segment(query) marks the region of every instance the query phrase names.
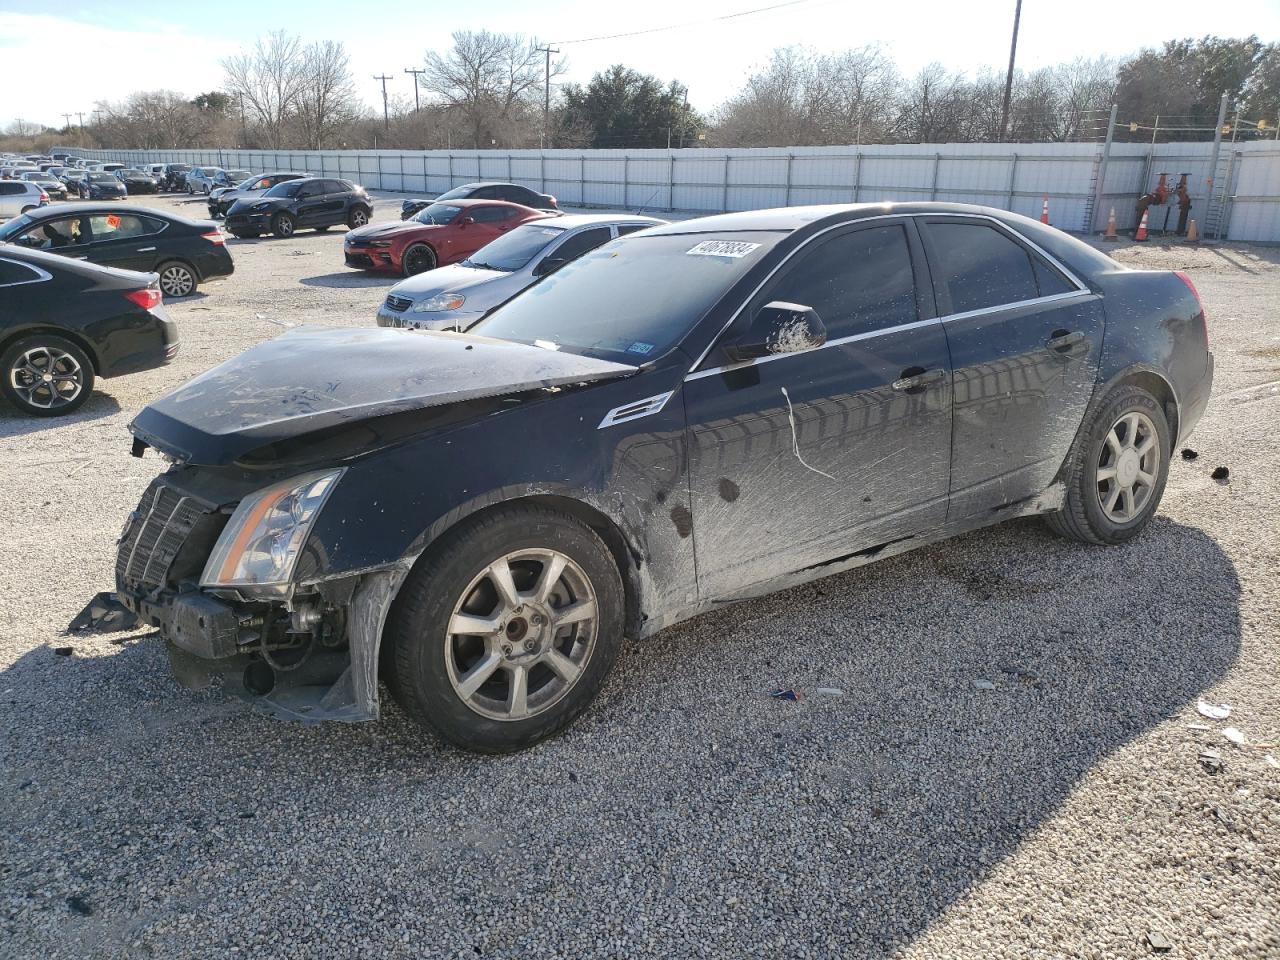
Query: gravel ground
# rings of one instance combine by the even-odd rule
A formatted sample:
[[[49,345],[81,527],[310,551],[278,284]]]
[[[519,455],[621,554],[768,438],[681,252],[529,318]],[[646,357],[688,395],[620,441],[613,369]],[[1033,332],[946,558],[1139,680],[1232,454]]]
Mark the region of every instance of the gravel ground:
[[[189,693],[172,682],[162,647],[141,634],[65,639],[59,631],[94,592],[112,586],[113,539],[159,463],[129,458],[125,423],[152,397],[292,323],[368,324],[391,279],[368,278],[341,267],[341,232],[232,243],[238,273],[169,309],[183,327],[183,351],[169,368],[107,383],[79,414],[55,423],[26,420],[0,409],[0,498],[6,505],[0,563],[0,957],[819,957],[996,958],[1149,956],[1148,934],[1168,938],[1171,958],[1280,957],[1280,750],[1254,747],[1280,740],[1280,497],[1280,251],[1240,246],[1112,246],[1115,257],[1136,266],[1187,268],[1206,302],[1218,367],[1214,401],[1192,441],[1200,458],[1175,461],[1160,516],[1136,543],[1106,550],[1059,542],[1034,521],[1015,522],[690,622],[627,649],[599,701],[567,735],[517,756],[493,759],[456,752],[416,730],[393,705],[377,725],[308,727],[274,721],[217,692]],[[1196,715],[1199,697],[1234,707],[1227,724]],[[1196,758],[1207,745],[1222,750],[1222,771],[1210,774]],[[799,703],[768,699],[774,686],[803,688]],[[1222,738],[1229,724],[1249,738],[1243,749]],[[379,201],[376,219],[396,216],[391,199]],[[1227,483],[1209,478],[1219,464],[1232,469]]]

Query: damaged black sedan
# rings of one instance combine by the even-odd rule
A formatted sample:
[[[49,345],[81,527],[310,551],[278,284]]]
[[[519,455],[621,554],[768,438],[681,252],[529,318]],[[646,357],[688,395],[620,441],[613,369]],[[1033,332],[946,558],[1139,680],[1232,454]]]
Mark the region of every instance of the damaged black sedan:
[[[151,446],[173,462],[132,513],[118,546],[117,589],[128,606],[162,631],[180,678],[199,683],[215,672],[279,712],[316,719],[375,719],[380,678],[412,717],[461,747],[514,751],[564,728],[597,694],[626,636],[643,637],[716,605],[801,583],[1012,517],[1042,513],[1059,533],[1099,545],[1129,541],[1147,524],[1161,500],[1171,452],[1192,430],[1206,406],[1213,373],[1203,309],[1189,280],[1175,273],[1128,270],[1074,238],[1012,213],[943,203],[795,208],[718,216],[653,228],[607,243],[529,289],[463,335],[384,329],[292,331],[204,374],[144,410],[132,424],[136,454]]]

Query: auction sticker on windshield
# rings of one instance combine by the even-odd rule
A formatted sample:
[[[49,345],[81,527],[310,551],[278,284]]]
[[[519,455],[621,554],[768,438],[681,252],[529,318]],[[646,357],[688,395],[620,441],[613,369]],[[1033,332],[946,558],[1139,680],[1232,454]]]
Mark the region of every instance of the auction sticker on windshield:
[[[740,258],[745,257],[761,245],[756,243],[738,241],[710,240],[701,242],[687,251],[687,255],[715,256],[719,257]]]

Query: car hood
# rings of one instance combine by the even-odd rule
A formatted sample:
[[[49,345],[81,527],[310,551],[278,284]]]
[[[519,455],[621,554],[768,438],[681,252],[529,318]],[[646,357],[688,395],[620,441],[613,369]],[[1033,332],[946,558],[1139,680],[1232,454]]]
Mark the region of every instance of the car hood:
[[[425,230],[438,229],[440,225],[431,225],[419,223],[415,221],[393,221],[367,225],[348,232],[345,237],[345,241],[356,243],[380,239],[388,239],[396,235],[416,232]]]
[[[510,274],[503,271],[481,269],[455,264],[418,274],[396,284],[389,292],[395,295],[415,299],[433,296],[440,293],[460,291]]]
[[[212,465],[230,464],[256,448],[361,420],[543,388],[612,379],[635,373],[636,367],[516,343],[468,335],[378,328],[347,329],[299,328],[258,346],[200,375],[144,409],[129,426],[136,438],[183,462]]]

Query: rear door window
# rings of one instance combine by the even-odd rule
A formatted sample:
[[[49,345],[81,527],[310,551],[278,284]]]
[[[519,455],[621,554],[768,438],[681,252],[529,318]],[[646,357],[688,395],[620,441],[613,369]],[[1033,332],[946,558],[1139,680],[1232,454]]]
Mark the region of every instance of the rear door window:
[[[757,307],[772,301],[782,301],[810,306],[817,312],[832,340],[913,322],[918,319],[915,285],[910,250],[904,227],[900,223],[853,230],[819,242],[797,253],[793,266],[758,299]]]
[[[476,206],[469,211],[476,223],[497,223],[510,219],[516,212],[513,208],[496,206]]]
[[[142,217],[126,214],[93,215],[88,218],[93,242],[99,242],[132,239],[154,231],[147,228]],[[155,223],[150,218],[146,218],[146,223]]]
[[[551,260],[567,263],[594,249],[611,239],[611,232],[607,226],[585,230],[567,239],[548,255]]]
[[[960,313],[1003,306],[1033,299],[1040,295],[1030,253],[1027,249],[993,226],[971,222],[934,220],[927,225],[932,243],[933,275],[940,297],[950,297],[950,313]]]

